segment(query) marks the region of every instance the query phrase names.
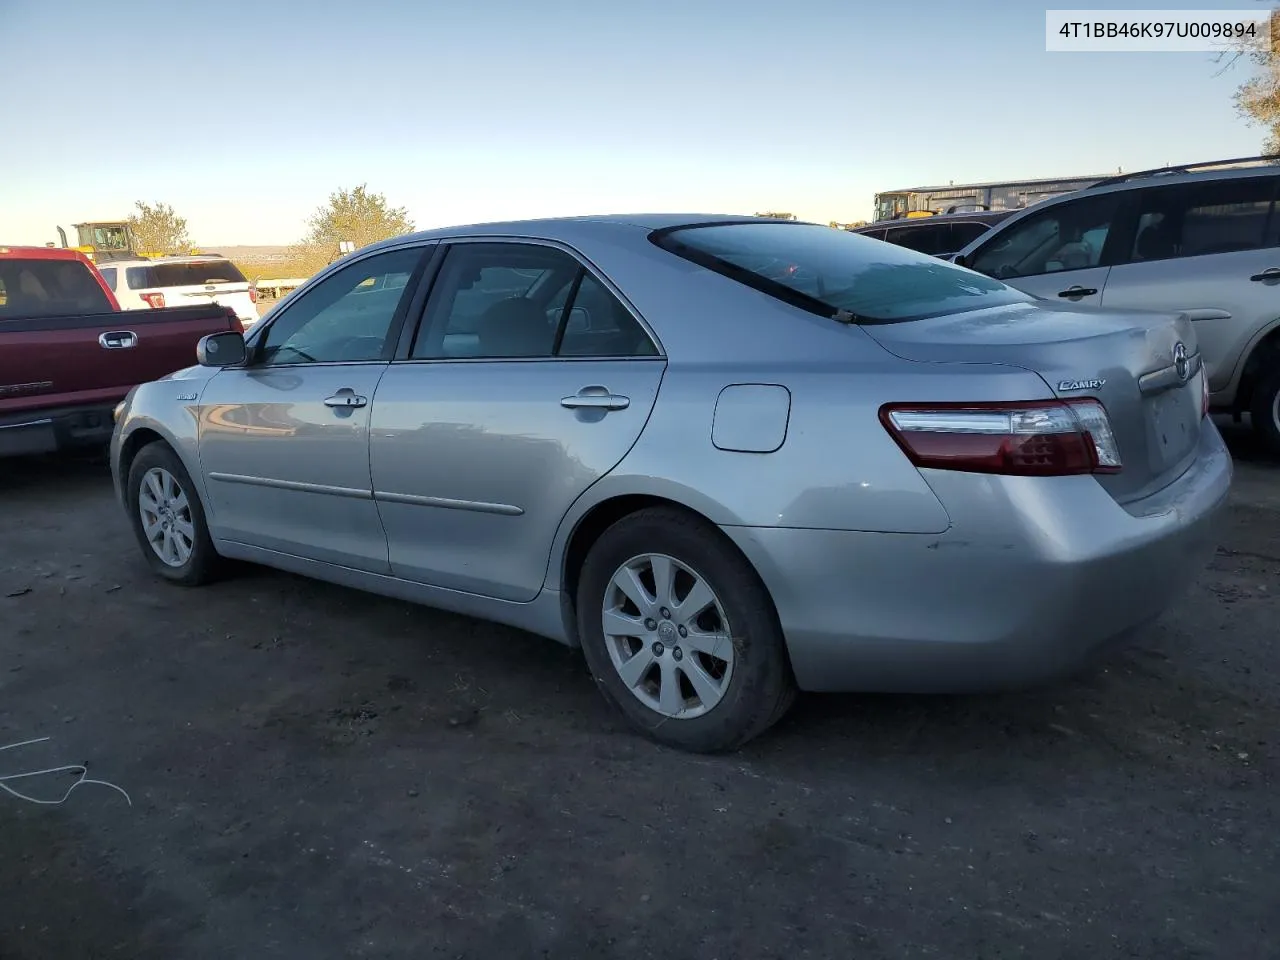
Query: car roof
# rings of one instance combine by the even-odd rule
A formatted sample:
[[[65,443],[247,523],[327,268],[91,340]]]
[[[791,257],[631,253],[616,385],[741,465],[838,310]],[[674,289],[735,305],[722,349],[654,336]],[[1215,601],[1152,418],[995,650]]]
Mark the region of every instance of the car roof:
[[[0,244],[0,258],[13,259],[78,261],[91,263],[85,255],[76,249],[36,246],[16,246]]]
[[[1269,164],[1231,169],[1149,171],[1113,180],[1042,200],[1021,210],[997,224],[986,234],[973,240],[960,252],[965,253],[972,247],[990,242],[995,234],[1011,228],[1027,216],[1082,197],[1126,192],[1195,183],[1267,177],[1280,177],[1280,166]]]
[[[643,214],[612,214],[486,222],[429,229],[377,242],[361,249],[365,251],[419,241],[465,237],[496,237],[559,240],[568,244],[581,237],[598,237],[613,231],[646,232],[675,227],[724,223],[741,223],[772,222],[794,224],[807,222],[739,215],[695,213],[647,213]]]

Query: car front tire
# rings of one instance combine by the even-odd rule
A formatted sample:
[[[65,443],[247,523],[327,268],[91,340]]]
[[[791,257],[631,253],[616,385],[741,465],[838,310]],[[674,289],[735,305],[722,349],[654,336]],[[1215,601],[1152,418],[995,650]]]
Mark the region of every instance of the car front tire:
[[[1253,427],[1268,453],[1274,456],[1280,456],[1280,363],[1275,368],[1263,375],[1253,392],[1250,410]]]
[[[203,507],[189,474],[177,454],[164,442],[153,442],[141,450],[132,462],[128,475],[127,504],[131,524],[148,566],[161,578],[185,586],[198,586],[214,580],[223,565],[209,535]]]
[[[604,695],[635,728],[659,743],[705,754],[736,749],[777,723],[793,702],[796,690],[778,618],[762,581],[748,562],[711,524],[674,508],[649,508],[624,517],[604,532],[589,551],[582,570],[576,599],[578,631],[587,663]]]

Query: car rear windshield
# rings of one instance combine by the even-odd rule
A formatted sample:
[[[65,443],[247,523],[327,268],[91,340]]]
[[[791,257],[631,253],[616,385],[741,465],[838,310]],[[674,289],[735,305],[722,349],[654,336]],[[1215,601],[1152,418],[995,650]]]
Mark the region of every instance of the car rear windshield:
[[[1000,282],[927,255],[843,230],[813,224],[766,222],[735,222],[668,228],[651,234],[652,241],[662,248],[793,305],[844,322],[869,324],[899,322],[1026,301],[1032,298]]]
[[[157,263],[145,266],[127,268],[127,282],[130,290],[172,287],[199,286],[227,283],[247,283],[246,279],[240,270],[228,260],[210,260],[204,261],[173,263]]]
[[[77,260],[27,259],[0,259],[0,319],[16,317],[24,318],[110,312],[113,307],[88,265]]]

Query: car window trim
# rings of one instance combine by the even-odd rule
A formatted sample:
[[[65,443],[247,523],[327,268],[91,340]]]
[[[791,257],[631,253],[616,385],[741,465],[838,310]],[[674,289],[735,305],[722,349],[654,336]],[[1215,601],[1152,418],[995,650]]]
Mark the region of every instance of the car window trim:
[[[341,258],[316,274],[290,296],[292,302],[284,304],[264,322],[260,321],[246,339],[246,362],[234,368],[249,371],[270,369],[309,368],[324,366],[343,366],[390,362],[399,344],[411,304],[417,300],[418,290],[424,279],[426,269],[439,245],[437,239],[419,240],[379,248]],[[390,324],[380,357],[374,360],[352,361],[306,361],[294,363],[268,364],[257,361],[269,330],[301,302],[304,294],[341,270],[377,256],[420,247],[418,259],[411,272]]]
[[[550,361],[594,362],[622,360],[666,360],[666,351],[652,327],[629,300],[609,278],[579,250],[564,242],[550,239],[497,234],[493,235],[467,235],[437,239],[439,246],[427,288],[422,291],[422,302],[412,323],[407,323],[392,363],[478,363],[497,362],[542,363]],[[431,314],[431,297],[445,257],[454,244],[490,244],[498,243],[543,246],[565,253],[577,262],[580,267],[577,282],[589,275],[619,302],[648,338],[657,351],[657,355],[633,355],[602,357],[565,357],[552,355],[545,357],[501,357],[415,358],[411,356],[413,346],[419,336],[428,333],[435,319]],[[572,304],[572,297],[565,303]]]

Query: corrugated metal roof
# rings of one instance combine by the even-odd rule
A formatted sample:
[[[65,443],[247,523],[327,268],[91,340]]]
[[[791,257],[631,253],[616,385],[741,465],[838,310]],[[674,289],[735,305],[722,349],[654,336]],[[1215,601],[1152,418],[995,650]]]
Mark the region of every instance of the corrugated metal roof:
[[[1000,181],[947,185],[920,186],[900,189],[878,191],[882,194],[891,193],[929,193],[970,189],[983,189],[993,187],[1027,187],[1068,182],[1103,180],[1118,175],[1114,173],[1013,181]]]

